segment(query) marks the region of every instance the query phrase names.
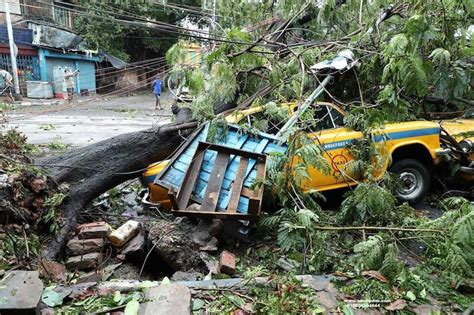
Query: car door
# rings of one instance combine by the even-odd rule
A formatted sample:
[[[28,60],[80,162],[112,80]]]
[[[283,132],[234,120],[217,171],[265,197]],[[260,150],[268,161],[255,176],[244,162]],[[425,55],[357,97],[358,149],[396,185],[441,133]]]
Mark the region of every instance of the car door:
[[[354,185],[359,177],[354,171],[352,166],[354,161],[353,157],[349,152],[347,146],[351,144],[354,140],[362,137],[362,133],[343,127],[343,121],[344,117],[343,113],[330,104],[319,104],[315,106],[314,115],[315,122],[307,132],[310,137],[324,149],[324,156],[329,166],[329,172],[327,173],[311,167],[308,171],[312,179],[304,180],[302,184],[304,190],[316,189],[321,191],[339,188],[349,185]]]

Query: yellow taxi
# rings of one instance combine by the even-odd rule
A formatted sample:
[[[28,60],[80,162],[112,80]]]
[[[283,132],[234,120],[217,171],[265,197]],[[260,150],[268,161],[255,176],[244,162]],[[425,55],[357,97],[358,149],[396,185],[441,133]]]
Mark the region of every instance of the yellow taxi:
[[[398,200],[415,203],[421,200],[429,190],[435,168],[442,168],[445,160],[457,160],[460,166],[456,173],[471,184],[474,180],[474,115],[463,118],[438,122],[420,120],[390,124],[386,124],[383,129],[374,131],[372,138],[377,142],[377,148],[381,155],[386,157],[373,175],[379,177],[388,170],[400,176],[401,184],[397,194]],[[324,155],[330,167],[329,175],[315,168],[311,168],[307,171],[312,177],[302,182],[303,191],[314,189],[321,191],[326,191],[356,185],[364,178],[353,169],[354,158],[348,147],[363,136],[361,132],[344,127],[344,121],[345,111],[332,103],[318,102],[313,106],[314,117],[317,122],[314,127],[308,130],[308,135],[324,148]],[[170,207],[167,192],[153,183],[155,177],[166,165],[167,161],[153,163],[144,174],[144,178],[149,188],[146,202],[154,204],[160,204],[166,208]],[[251,118],[262,114],[265,110],[265,105],[235,112],[226,117],[226,122],[234,124],[251,124]],[[290,116],[297,107],[296,103],[281,105],[287,109]],[[268,133],[274,132],[270,126]]]

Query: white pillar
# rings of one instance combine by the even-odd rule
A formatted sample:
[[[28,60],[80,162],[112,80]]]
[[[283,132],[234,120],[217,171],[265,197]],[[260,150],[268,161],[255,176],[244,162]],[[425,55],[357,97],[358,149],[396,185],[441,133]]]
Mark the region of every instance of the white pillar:
[[[9,43],[11,58],[12,72],[15,93],[20,95],[19,83],[17,67],[17,62],[15,52],[15,46],[13,37],[13,33],[11,21],[9,4],[6,0],[5,3],[5,9],[7,26]]]

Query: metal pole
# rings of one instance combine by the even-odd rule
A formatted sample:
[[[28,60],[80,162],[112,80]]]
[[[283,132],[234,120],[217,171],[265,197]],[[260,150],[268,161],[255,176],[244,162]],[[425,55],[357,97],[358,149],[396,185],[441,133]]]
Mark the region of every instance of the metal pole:
[[[9,3],[5,1],[5,9],[7,26],[9,43],[11,59],[12,73],[15,93],[18,94],[16,95],[20,94],[19,83],[17,67],[17,62],[15,52],[15,46],[13,37],[13,33],[11,21]]]
[[[332,75],[327,75],[327,76],[321,83],[305,101],[298,109],[290,118],[280,130],[276,135],[277,137],[281,137],[283,134],[285,132],[295,124],[297,120],[297,118],[301,116],[310,106],[319,95],[324,91],[324,87],[328,84],[333,77]]]

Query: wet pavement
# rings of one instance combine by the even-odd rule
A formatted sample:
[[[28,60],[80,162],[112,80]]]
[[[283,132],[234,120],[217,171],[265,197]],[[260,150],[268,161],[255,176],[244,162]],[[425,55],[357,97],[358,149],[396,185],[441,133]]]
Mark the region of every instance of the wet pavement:
[[[2,130],[7,130],[11,128],[17,128],[27,136],[30,143],[38,145],[47,145],[52,143],[66,145],[74,147],[82,147],[120,134],[138,131],[157,125],[165,124],[171,122],[172,116],[169,103],[169,96],[165,93],[162,98],[162,103],[165,108],[164,110],[155,110],[155,99],[152,93],[148,92],[129,96],[106,98],[96,96],[76,98],[71,108],[66,104],[30,106],[18,106],[13,110],[7,111],[7,123],[1,126]]]

